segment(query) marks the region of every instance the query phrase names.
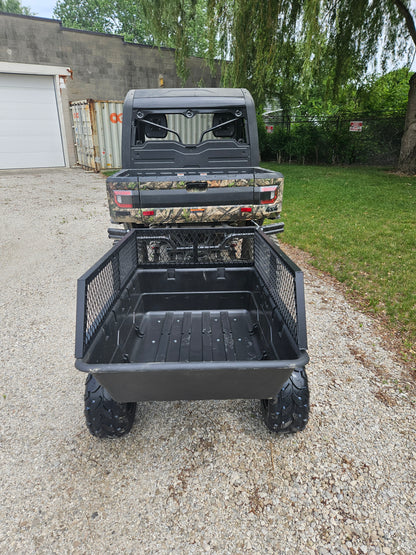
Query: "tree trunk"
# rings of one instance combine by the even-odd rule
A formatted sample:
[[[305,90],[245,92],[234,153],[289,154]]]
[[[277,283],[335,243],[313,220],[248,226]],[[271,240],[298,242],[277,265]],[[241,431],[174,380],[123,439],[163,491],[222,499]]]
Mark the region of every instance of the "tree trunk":
[[[409,84],[410,88],[409,89],[407,110],[406,115],[404,132],[401,143],[401,148],[398,167],[399,171],[409,174],[416,174],[416,72],[410,79]]]

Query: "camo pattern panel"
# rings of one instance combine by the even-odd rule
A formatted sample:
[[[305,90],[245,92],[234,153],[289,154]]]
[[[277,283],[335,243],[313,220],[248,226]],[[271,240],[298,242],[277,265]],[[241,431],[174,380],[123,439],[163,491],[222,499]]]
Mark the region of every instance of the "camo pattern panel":
[[[279,184],[279,190],[275,203],[268,205],[248,205],[244,208],[251,208],[250,212],[241,211],[241,206],[217,206],[182,208],[146,208],[144,212],[151,215],[143,215],[142,209],[120,207],[115,203],[114,190],[138,190],[137,182],[125,183],[113,182],[107,179],[107,192],[111,221],[115,223],[134,223],[148,226],[153,225],[186,224],[226,222],[241,222],[253,220],[260,222],[265,218],[272,219],[279,217],[282,209],[283,187],[283,178],[273,179],[256,180],[256,184],[262,183],[261,187]],[[220,182],[236,185],[237,181],[245,186],[252,183],[252,180],[224,180]],[[162,184],[169,185],[176,182],[146,182],[157,184],[160,189]]]
[[[132,209],[118,207],[115,201],[114,191],[119,190],[132,190],[130,191],[138,190],[138,182],[114,182],[107,179],[106,183],[107,193],[107,197],[109,208],[111,221],[119,223],[130,221],[137,221],[137,213],[140,211],[136,208]]]
[[[140,209],[132,209],[122,210],[117,207],[119,211],[112,212],[111,217],[112,221],[116,223],[131,223],[142,224],[147,226],[187,224],[196,224],[215,223],[219,222],[228,223],[241,222],[254,220],[260,222],[265,218],[274,219],[279,216],[281,209],[278,204],[265,206],[261,205],[251,205],[252,212],[242,212],[240,206],[221,206],[201,208],[167,208],[169,209],[148,208],[143,211]]]
[[[256,177],[255,181],[257,186],[261,187],[262,186],[279,185],[280,183],[283,187],[284,178],[283,177],[277,178],[270,178],[272,177],[266,178],[260,178]]]
[[[214,180],[204,179],[207,176],[201,175],[199,179],[182,180],[160,181],[141,181],[139,186],[141,190],[173,189],[184,189],[188,186],[192,187],[192,183],[207,183],[207,188],[234,187],[252,187],[256,184],[254,179],[244,179]]]

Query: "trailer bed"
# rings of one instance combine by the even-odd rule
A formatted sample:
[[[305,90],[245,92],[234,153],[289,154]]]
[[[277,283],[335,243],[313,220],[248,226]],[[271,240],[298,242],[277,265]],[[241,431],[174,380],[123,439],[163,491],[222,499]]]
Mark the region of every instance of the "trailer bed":
[[[132,402],[142,400],[253,398],[268,398],[276,395],[295,368],[303,368],[307,362],[302,273],[262,231],[247,229],[219,228],[206,230],[174,229],[134,230],[79,280],[76,356],[78,369],[92,373],[98,382],[119,402]]]
[[[150,311],[146,313],[142,321],[143,339],[136,341],[131,350],[131,360],[139,362],[194,362],[227,360],[261,360],[264,349],[260,341],[256,338],[249,337],[253,332],[253,323],[247,310],[241,310],[206,311],[197,310],[191,311]]]

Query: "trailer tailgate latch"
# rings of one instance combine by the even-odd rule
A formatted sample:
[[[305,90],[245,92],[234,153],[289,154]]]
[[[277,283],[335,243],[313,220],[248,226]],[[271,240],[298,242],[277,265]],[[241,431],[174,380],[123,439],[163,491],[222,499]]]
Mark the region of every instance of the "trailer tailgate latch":
[[[216,279],[225,279],[225,268],[223,267],[218,267],[217,270],[216,275]]]

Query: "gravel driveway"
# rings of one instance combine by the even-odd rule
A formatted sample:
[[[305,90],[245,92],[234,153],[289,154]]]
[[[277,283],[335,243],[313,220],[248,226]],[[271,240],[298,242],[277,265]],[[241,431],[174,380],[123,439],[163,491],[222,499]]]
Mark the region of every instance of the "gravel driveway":
[[[271,436],[261,421],[258,401],[149,402],[140,404],[132,432],[120,440],[96,440],[86,431],[83,414],[84,377],[73,366],[76,279],[112,246],[105,233],[109,223],[103,177],[73,169],[34,171],[0,172],[1,247],[0,334],[2,368],[0,384],[0,484],[0,552],[5,553],[192,553],[364,553],[416,553],[416,500],[415,397],[410,379],[383,344],[372,321],[352,308],[332,282],[301,263],[305,272],[310,363],[308,367],[312,404],[309,424],[306,431],[290,437]]]

